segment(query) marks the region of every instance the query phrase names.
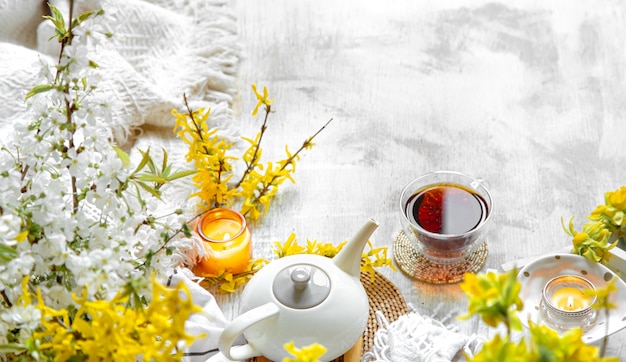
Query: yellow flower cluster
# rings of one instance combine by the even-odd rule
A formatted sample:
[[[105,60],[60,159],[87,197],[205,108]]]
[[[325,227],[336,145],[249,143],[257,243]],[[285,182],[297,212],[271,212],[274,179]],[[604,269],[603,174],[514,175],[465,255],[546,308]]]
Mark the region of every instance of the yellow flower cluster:
[[[302,246],[298,244],[295,233],[292,233],[284,243],[274,242],[275,247],[274,252],[279,258],[290,255],[301,254],[312,254],[324,256],[332,258],[340,251],[347,242],[346,240],[337,245],[330,243],[321,243],[314,240],[307,240],[306,246]],[[388,256],[388,248],[384,247],[374,248],[369,240],[368,243],[368,251],[363,252],[360,265],[361,272],[368,273],[372,282],[375,278],[375,268],[387,266],[393,270],[397,269],[392,265],[392,261]]]
[[[375,279],[375,268],[387,266],[396,272],[397,269],[393,266],[392,261],[388,256],[388,247],[382,247],[374,248],[368,240],[369,251],[365,252],[362,257],[361,262],[361,272],[369,273],[372,283]]]
[[[287,256],[301,254],[314,254],[333,258],[343,247],[348,241],[344,241],[336,246],[331,243],[320,243],[314,240],[307,240],[306,246],[303,246],[298,243],[295,233],[291,233],[284,243],[274,242],[275,247],[274,252],[277,257],[281,258]]]
[[[307,240],[305,247],[298,243],[295,233],[291,233],[284,243],[278,242],[274,242],[274,254],[279,258],[292,255],[303,254],[313,254],[333,258],[343,247],[348,241],[344,241],[336,245],[329,243],[322,243],[315,240]],[[260,258],[252,261],[246,271],[238,274],[234,274],[226,272],[218,276],[211,278],[207,277],[200,283],[208,287],[218,286],[217,291],[222,292],[231,293],[244,284],[259,270],[270,261]],[[375,280],[375,268],[387,266],[395,271],[392,261],[388,256],[388,248],[384,247],[374,248],[368,240],[369,249],[362,254],[361,264],[360,268],[362,272],[369,273],[371,282]]]
[[[601,287],[596,287],[595,290],[584,290],[585,294],[592,297],[596,297],[596,302],[592,306],[592,308],[602,310],[608,311],[610,309],[614,309],[618,307],[608,299],[610,294],[617,291],[617,286],[615,285],[618,277],[613,277],[605,286]]]
[[[519,362],[541,362],[545,361],[564,362],[620,362],[618,357],[602,357],[597,347],[585,344],[582,339],[582,329],[578,328],[571,329],[561,336],[554,330],[544,325],[538,325],[531,322],[529,325],[530,335],[529,339],[523,338],[517,342],[497,335],[491,340],[485,343],[480,352],[471,358],[467,358],[468,362],[491,362],[496,361]]]
[[[218,276],[212,277],[205,277],[200,283],[205,287],[217,287],[217,291],[223,293],[232,293],[247,282],[250,278],[268,262],[266,259],[258,258],[251,262],[244,272],[236,274],[229,272],[224,272]]]
[[[179,138],[189,146],[186,158],[187,162],[194,162],[197,172],[193,177],[194,183],[199,190],[190,196],[197,196],[206,203],[205,208],[218,207],[222,205],[231,205],[238,194],[237,189],[229,188],[227,183],[232,177],[232,166],[229,162],[237,158],[226,155],[232,144],[217,135],[217,129],[210,130],[207,122],[210,115],[210,110],[199,109],[185,113],[177,113],[174,109],[173,114],[176,118],[174,129]]]
[[[585,223],[581,232],[577,232],[573,225],[573,217],[569,223],[569,227],[564,229],[569,235],[573,237],[572,241],[573,247],[572,253],[584,256],[588,259],[598,262],[604,262],[609,256],[608,251],[617,245],[618,239],[623,238],[626,231],[626,224],[624,216],[626,212],[626,186],[622,186],[621,188],[614,191],[605,193],[605,204],[597,206],[588,218],[589,222]]]
[[[307,138],[294,154],[285,146],[286,158],[275,162],[261,162],[262,151],[261,142],[268,127],[267,123],[273,101],[269,97],[268,87],[263,87],[263,94],[259,93],[255,83],[251,86],[258,101],[251,115],[255,116],[263,105],[265,116],[261,128],[254,138],[240,137],[248,144],[248,148],[239,156],[235,156],[230,153],[232,144],[219,136],[217,130],[209,126],[210,110],[199,109],[194,111],[188,105],[186,96],[184,96],[186,112],[181,113],[176,110],[172,111],[175,121],[174,131],[180,139],[188,145],[186,160],[193,163],[197,171],[193,177],[193,181],[198,191],[190,196],[200,198],[199,211],[219,207],[240,208],[241,214],[249,220],[256,220],[269,210],[272,198],[277,194],[279,186],[288,180],[295,184],[293,176],[300,153],[314,146],[313,139],[330,123],[331,119],[312,136]],[[225,272],[212,278],[205,278],[204,283],[210,286],[218,285],[218,292],[232,292],[247,281],[267,260],[259,259],[252,262],[246,271],[235,275]],[[235,180],[233,166],[236,162],[242,162],[246,169]]]
[[[496,327],[499,323],[504,323],[509,334],[513,330],[518,331],[522,329],[521,322],[516,312],[523,309],[523,302],[519,296],[521,285],[517,278],[517,270],[513,269],[505,273],[501,274],[493,272],[479,274],[467,273],[464,276],[464,280],[460,285],[461,289],[465,292],[469,300],[468,313],[460,317],[462,319],[467,319],[473,315],[478,314],[486,324],[492,327]]]
[[[130,306],[129,296],[121,293],[110,301],[100,300],[91,301],[86,299],[86,294],[79,298],[74,296],[75,301],[78,306],[78,311],[58,310],[46,306],[39,291],[37,297],[37,308],[41,315],[41,327],[32,333],[30,356],[38,360],[47,355],[53,361],[83,360],[88,361],[134,361],[139,355],[143,361],[178,361],[182,359],[183,347],[190,345],[196,339],[202,337],[188,334],[183,327],[185,322],[192,313],[201,313],[202,309],[192,302],[190,292],[182,282],[174,288],[166,288],[152,277],[152,299],[146,307],[141,305]],[[22,304],[30,306],[31,300],[25,283]]]
[[[300,157],[291,155],[287,149],[288,158],[275,163],[271,162],[267,162],[265,167],[253,167],[247,176],[240,184],[241,190],[241,194],[244,200],[241,209],[241,213],[248,216],[253,220],[259,219],[263,212],[267,212],[270,206],[270,201],[278,193],[278,186],[282,184],[287,180],[296,183],[291,174],[295,171],[295,163]],[[248,164],[253,164],[253,159],[249,158],[250,152],[244,153],[244,161]],[[253,149],[257,147],[257,143],[252,143],[249,149]],[[260,133],[256,139],[259,140]]]
[[[317,343],[307,346],[300,348],[295,347],[295,342],[290,342],[284,345],[284,349],[295,358],[284,358],[281,362],[319,362],[319,358],[323,356],[326,353],[327,349],[323,346]]]
[[[279,186],[288,180],[295,184],[293,177],[300,152],[314,146],[313,140],[329,123],[325,125],[312,136],[306,139],[296,152],[292,153],[285,146],[286,158],[275,162],[261,162],[261,142],[266,131],[268,118],[273,100],[269,99],[267,88],[263,88],[263,95],[258,92],[255,83],[252,87],[258,102],[253,112],[255,117],[261,105],[265,106],[265,116],[261,129],[254,138],[240,137],[250,145],[240,157],[229,154],[232,144],[218,135],[216,129],[211,129],[208,125],[210,110],[201,109],[192,111],[187,104],[187,111],[181,114],[176,110],[171,111],[175,119],[174,133],[190,147],[186,156],[187,162],[193,162],[197,171],[193,179],[198,191],[191,196],[197,196],[202,200],[201,209],[208,209],[221,206],[232,207],[237,203],[242,214],[251,220],[255,220],[268,211],[273,197],[277,194]],[[246,168],[237,180],[233,180],[233,162],[242,161]]]
[[[596,287],[594,291],[594,289],[586,290],[584,291],[585,295],[596,298],[596,302],[591,307],[601,312],[604,311],[605,317],[608,322],[609,319],[610,310],[617,308],[617,305],[610,300],[609,297],[611,294],[617,291],[617,286],[615,285],[618,278],[617,276],[614,276],[607,284],[602,287]],[[600,355],[603,356],[608,342],[608,323],[606,323],[605,329],[605,335],[603,339],[602,344],[600,348]]]
[[[474,315],[479,315],[484,323],[492,327],[497,327],[501,322],[506,326],[507,332],[506,336],[496,335],[484,344],[479,352],[473,356],[466,356],[467,362],[485,362],[498,361],[521,362],[539,362],[543,361],[564,362],[618,362],[618,358],[604,357],[604,348],[586,345],[582,339],[583,330],[579,328],[571,329],[562,335],[545,325],[538,325],[529,321],[530,336],[514,342],[510,335],[512,330],[521,331],[522,326],[516,312],[522,309],[523,303],[519,296],[521,285],[517,279],[517,270],[514,269],[502,274],[491,272],[477,275],[470,273],[466,273],[460,286],[469,299],[468,314],[459,318],[466,319]],[[605,287],[596,289],[596,295],[601,302],[601,308],[611,308],[607,295],[616,288],[609,282]]]

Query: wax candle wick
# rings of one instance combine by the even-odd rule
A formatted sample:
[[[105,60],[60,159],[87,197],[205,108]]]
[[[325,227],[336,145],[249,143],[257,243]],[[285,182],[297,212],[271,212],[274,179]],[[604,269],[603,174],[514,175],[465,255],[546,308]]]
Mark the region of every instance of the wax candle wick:
[[[570,310],[574,308],[574,304],[573,297],[571,296],[569,296],[567,300],[567,306],[569,310],[570,308]]]

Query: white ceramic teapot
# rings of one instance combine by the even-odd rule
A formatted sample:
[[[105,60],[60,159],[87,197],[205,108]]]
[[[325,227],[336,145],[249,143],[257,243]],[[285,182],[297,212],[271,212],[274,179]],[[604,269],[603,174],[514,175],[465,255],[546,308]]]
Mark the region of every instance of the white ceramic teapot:
[[[219,349],[228,358],[234,360],[242,360],[261,355],[275,362],[291,356],[283,349],[286,343],[293,341],[297,349],[317,342],[327,348],[327,352],[322,356],[322,360],[329,361],[341,356],[353,346],[364,332],[369,315],[369,307],[368,298],[360,281],[360,261],[365,244],[379,224],[370,218],[333,259],[317,255],[304,254],[288,256],[274,261],[264,267],[249,281],[242,294],[242,314],[230,323],[221,334],[219,340]],[[234,340],[243,334],[248,344],[233,347]]]

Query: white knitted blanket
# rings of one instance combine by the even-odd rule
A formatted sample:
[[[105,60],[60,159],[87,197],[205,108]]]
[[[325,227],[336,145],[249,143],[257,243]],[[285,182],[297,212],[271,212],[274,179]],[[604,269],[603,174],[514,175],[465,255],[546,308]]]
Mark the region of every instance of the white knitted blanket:
[[[173,127],[172,108],[183,109],[183,93],[186,93],[192,108],[211,107],[213,123],[224,127],[229,117],[228,108],[234,93],[234,79],[239,59],[236,35],[236,22],[226,2],[221,0],[192,1],[180,0],[109,0],[108,4],[113,13],[114,20],[106,30],[114,33],[112,44],[103,46],[97,55],[97,61],[105,75],[100,85],[112,99],[118,100],[121,107],[114,110],[111,127],[118,143],[122,145],[132,140],[135,129],[145,125]],[[47,13],[46,0],[1,0],[0,5],[0,136],[8,135],[15,122],[21,122],[28,119],[24,98],[26,92],[36,85],[41,61],[54,62],[58,56],[59,44],[48,40],[53,33],[52,23],[41,18]],[[74,14],[101,7],[104,0],[76,0]],[[52,0],[51,3],[68,14],[68,0]]]

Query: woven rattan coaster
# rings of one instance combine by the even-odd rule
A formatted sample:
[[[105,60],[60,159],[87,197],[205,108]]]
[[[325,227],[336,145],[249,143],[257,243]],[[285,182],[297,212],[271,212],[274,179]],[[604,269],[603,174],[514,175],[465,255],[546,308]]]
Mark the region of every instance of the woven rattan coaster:
[[[371,348],[374,342],[374,336],[379,327],[376,319],[375,312],[380,311],[390,323],[397,320],[402,315],[408,313],[408,307],[400,291],[392,282],[385,278],[382,274],[375,272],[375,278],[372,282],[369,274],[361,274],[361,281],[365,289],[369,299],[370,306],[368,323],[363,338],[363,353],[368,352]]]
[[[433,284],[441,284],[454,283],[462,281],[465,272],[478,272],[484,265],[486,261],[488,252],[486,241],[475,250],[461,260],[457,262],[446,264],[437,263],[429,259],[420,253],[411,243],[404,232],[402,230],[395,239],[393,251],[396,262],[400,269],[409,276],[415,279]]]
[[[368,352],[371,348],[374,342],[374,336],[378,328],[375,312],[380,311],[390,323],[396,320],[402,315],[408,313],[408,308],[404,299],[398,288],[390,281],[378,272],[375,272],[375,277],[373,281],[370,279],[370,275],[365,273],[361,273],[361,281],[364,287],[369,300],[369,318],[362,339],[362,353]],[[256,362],[267,361],[266,359],[258,358],[248,359],[248,362]],[[355,362],[349,361],[342,356],[332,362]]]

